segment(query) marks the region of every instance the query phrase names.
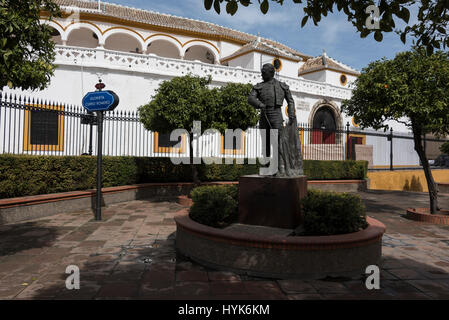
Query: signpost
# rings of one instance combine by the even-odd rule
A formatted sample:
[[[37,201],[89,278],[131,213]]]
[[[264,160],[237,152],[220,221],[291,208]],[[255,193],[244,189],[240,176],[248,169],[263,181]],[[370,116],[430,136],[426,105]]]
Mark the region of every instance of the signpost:
[[[97,112],[97,126],[98,132],[97,151],[97,180],[96,207],[95,220],[101,220],[101,199],[102,177],[102,150],[103,128],[103,111],[111,111],[115,109],[119,103],[119,97],[111,90],[103,91],[105,85],[100,79],[99,82],[95,87],[97,91],[87,93],[82,100],[83,107],[90,112]]]

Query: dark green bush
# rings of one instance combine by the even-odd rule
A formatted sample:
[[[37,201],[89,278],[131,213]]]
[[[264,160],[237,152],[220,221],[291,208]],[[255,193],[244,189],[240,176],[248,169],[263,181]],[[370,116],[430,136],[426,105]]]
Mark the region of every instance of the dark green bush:
[[[366,178],[368,166],[368,161],[356,161],[352,160],[340,161],[332,161],[310,160],[305,160],[303,163],[305,175],[307,176],[308,180],[344,180],[357,179],[361,180]]]
[[[309,190],[307,196],[300,201],[303,208],[304,216],[303,235],[333,235],[351,233],[356,232],[367,227],[365,208],[360,197],[354,194],[330,192],[325,192],[317,190]]]
[[[96,184],[96,157],[88,156],[38,156],[2,154],[0,158],[0,198],[7,198],[52,193],[92,189]],[[190,165],[175,165],[167,158],[125,157],[127,156],[113,157],[104,156],[103,165],[103,186],[108,187],[140,183],[157,182],[190,182],[192,177]],[[304,170],[309,180],[356,179],[365,179],[367,168],[367,161],[320,161],[304,160]],[[241,175],[257,174],[259,170],[259,164],[217,164],[207,165],[198,165],[198,174],[201,181],[237,181]]]
[[[236,222],[238,215],[238,185],[221,185],[219,186],[204,186],[193,189],[190,194],[193,201],[193,204],[190,209],[190,215],[191,219],[199,223],[213,227],[225,227],[232,223]]]

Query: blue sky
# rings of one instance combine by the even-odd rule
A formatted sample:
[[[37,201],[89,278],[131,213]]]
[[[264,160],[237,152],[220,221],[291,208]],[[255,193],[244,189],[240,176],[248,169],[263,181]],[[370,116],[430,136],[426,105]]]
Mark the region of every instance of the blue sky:
[[[265,15],[261,14],[256,0],[251,1],[255,4],[248,7],[239,6],[238,12],[233,16],[226,14],[223,4],[220,16],[214,10],[206,11],[202,0],[108,0],[107,2],[200,20],[210,22],[256,35],[259,31],[261,36],[275,40],[306,54],[314,56],[320,55],[324,48],[329,56],[359,70],[366,66],[369,62],[377,60],[383,57],[392,58],[399,52],[408,50],[412,44],[409,38],[404,46],[396,33],[385,34],[382,42],[375,41],[372,34],[363,40],[349,21],[348,23],[345,15],[335,10],[333,14],[327,16],[316,27],[309,21],[305,27],[301,28],[300,23],[303,16],[302,7],[288,0],[282,6],[270,1],[270,11]],[[405,26],[403,22],[397,20],[396,24],[398,27]],[[411,22],[415,19],[412,10]]]

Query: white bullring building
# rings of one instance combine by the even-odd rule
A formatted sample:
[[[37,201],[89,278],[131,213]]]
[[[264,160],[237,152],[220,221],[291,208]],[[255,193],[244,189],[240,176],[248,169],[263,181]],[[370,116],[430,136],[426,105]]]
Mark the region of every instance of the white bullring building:
[[[316,128],[324,123],[329,128],[345,128],[349,122],[351,130],[357,129],[351,118],[340,112],[341,102],[351,96],[351,85],[358,75],[358,71],[330,57],[324,51],[321,56],[315,57],[297,50],[275,41],[211,23],[102,2],[83,0],[55,0],[64,13],[64,17],[48,21],[43,11],[41,21],[48,24],[54,29],[53,39],[56,43],[56,62],[57,68],[48,88],[40,92],[27,92],[23,94],[65,104],[80,105],[83,97],[87,92],[92,91],[99,78],[121,98],[117,111],[135,112],[139,106],[148,103],[162,81],[188,74],[212,77],[212,85],[219,86],[232,82],[255,84],[262,81],[260,71],[262,64],[272,63],[277,59],[281,62],[277,72],[278,79],[288,84],[295,101],[298,122]],[[367,154],[372,166],[386,166],[389,162],[389,145],[384,137],[368,136],[358,136],[354,134],[354,143],[367,146],[374,146],[374,151],[358,149],[365,158]],[[301,136],[305,157],[310,150],[325,145],[330,148],[334,145],[345,145],[346,139],[336,134],[330,140],[324,136],[306,138]],[[415,165],[419,164],[413,148],[413,140],[402,140],[395,147],[405,151],[395,153],[395,165]],[[156,135],[150,132],[151,138],[136,138],[140,143],[149,145],[146,152],[128,152],[129,155],[157,156],[161,151]],[[231,153],[251,157],[253,151],[255,128],[244,133],[244,142],[240,149]],[[30,131],[18,132],[18,151],[23,151],[32,139]],[[58,144],[69,146],[69,135],[59,128]],[[230,153],[222,146],[216,146],[216,153],[224,155]],[[116,154],[113,150],[109,152],[106,140],[105,154]],[[399,125],[394,128],[396,132],[407,130]],[[66,153],[75,154],[86,150],[78,150]],[[4,92],[8,94],[12,91],[5,88]],[[128,154],[120,150],[118,154]]]

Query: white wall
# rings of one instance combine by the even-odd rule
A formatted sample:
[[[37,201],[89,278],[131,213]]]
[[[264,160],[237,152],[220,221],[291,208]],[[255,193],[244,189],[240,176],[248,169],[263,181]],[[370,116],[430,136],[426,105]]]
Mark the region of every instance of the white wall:
[[[220,57],[223,58],[228,56],[232,54],[236,51],[242,47],[242,45],[240,45],[233,43],[225,41],[220,41],[218,44],[220,51]]]
[[[255,65],[255,52],[250,52],[250,53],[240,56],[229,61],[228,60],[228,65],[231,67],[241,67],[241,68],[254,70],[258,68]]]
[[[326,82],[337,86],[347,87],[356,80],[356,77],[343,72],[338,72],[331,70],[326,70]],[[340,81],[340,79],[341,75],[345,75],[347,77],[347,81],[346,85],[342,85]]]
[[[323,70],[321,71],[310,73],[303,75],[299,76],[305,79],[315,81],[326,82],[326,71]]]

